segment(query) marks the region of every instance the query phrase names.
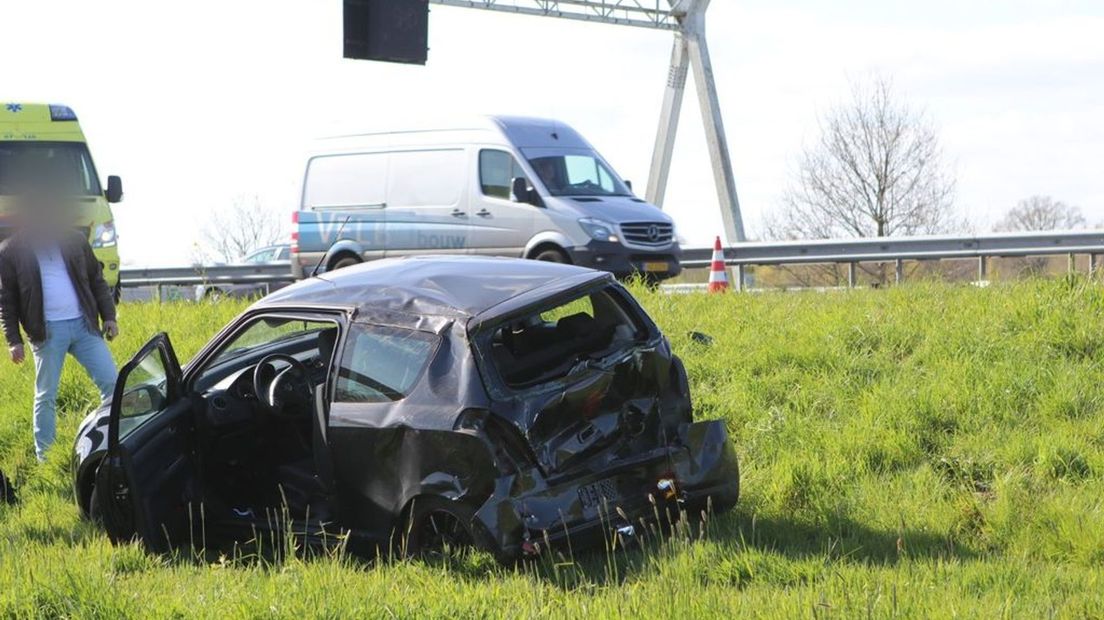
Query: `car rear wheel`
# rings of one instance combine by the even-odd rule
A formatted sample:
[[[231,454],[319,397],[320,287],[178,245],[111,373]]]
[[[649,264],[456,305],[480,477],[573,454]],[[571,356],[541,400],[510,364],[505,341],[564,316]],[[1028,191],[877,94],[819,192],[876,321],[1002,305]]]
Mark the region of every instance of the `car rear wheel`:
[[[474,511],[461,502],[437,497],[419,497],[414,500],[404,524],[405,544],[406,554],[411,557],[442,555],[479,547],[478,539],[473,528]]]

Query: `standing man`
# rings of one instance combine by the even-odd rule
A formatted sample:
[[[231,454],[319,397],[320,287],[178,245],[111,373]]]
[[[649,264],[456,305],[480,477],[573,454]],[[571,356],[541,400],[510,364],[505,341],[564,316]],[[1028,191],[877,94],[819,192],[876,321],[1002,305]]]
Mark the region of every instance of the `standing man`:
[[[72,354],[92,378],[104,400],[112,394],[117,374],[115,364],[103,338],[112,339],[119,333],[112,295],[87,239],[72,227],[72,216],[64,206],[66,202],[43,194],[22,196],[17,213],[17,231],[0,245],[0,321],[13,363],[21,364],[27,357],[19,327],[25,331],[33,354],[36,378],[33,412],[35,445],[37,459],[42,462],[56,435],[56,399],[61,371],[67,354]]]

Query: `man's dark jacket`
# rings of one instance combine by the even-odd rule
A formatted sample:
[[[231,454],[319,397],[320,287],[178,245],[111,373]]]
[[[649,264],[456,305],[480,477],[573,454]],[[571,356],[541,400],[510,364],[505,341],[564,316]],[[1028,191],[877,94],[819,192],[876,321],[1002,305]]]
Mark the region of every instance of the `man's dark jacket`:
[[[20,324],[33,344],[43,343],[47,337],[41,276],[35,252],[23,235],[17,233],[0,244],[0,320],[6,340],[10,346],[22,344]],[[103,277],[102,266],[95,257],[86,238],[76,230],[59,240],[59,247],[89,329],[100,334],[100,320],[115,321],[116,316],[112,293]]]

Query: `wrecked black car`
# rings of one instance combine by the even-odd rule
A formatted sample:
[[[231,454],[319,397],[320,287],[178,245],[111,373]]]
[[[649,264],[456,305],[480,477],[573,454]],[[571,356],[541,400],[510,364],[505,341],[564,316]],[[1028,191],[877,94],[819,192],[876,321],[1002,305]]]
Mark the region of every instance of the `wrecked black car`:
[[[271,294],[240,315],[182,368],[165,333],[156,336],[121,370],[113,401],[83,421],[75,445],[74,489],[82,512],[100,521],[114,540],[138,537],[153,550],[208,543],[218,535],[241,541],[282,526],[310,540],[341,533],[351,549],[420,551],[442,545],[475,545],[506,561],[570,541],[575,549],[614,533],[631,536],[640,519],[669,509],[722,511],[738,501],[738,460],[721,421],[693,421],[686,371],[661,332],[624,288],[608,274],[567,265],[512,259],[457,257],[382,260],[318,276]]]

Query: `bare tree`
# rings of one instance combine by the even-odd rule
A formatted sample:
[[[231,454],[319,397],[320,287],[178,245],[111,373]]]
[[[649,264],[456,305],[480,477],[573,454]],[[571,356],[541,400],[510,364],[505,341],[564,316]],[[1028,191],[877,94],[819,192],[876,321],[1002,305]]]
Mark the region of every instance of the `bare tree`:
[[[1079,208],[1054,199],[1050,196],[1035,195],[1020,201],[1016,206],[1009,210],[1001,220],[995,225],[994,230],[998,232],[1067,230],[1087,227],[1087,221]]]
[[[765,232],[768,237],[779,239],[799,239],[869,237],[944,233],[963,225],[956,217],[953,205],[955,181],[944,164],[937,134],[926,114],[897,100],[891,84],[887,79],[876,75],[868,84],[854,84],[850,101],[832,108],[822,120],[820,137],[802,155],[792,182],[783,197],[782,209],[767,219]],[[839,280],[840,270],[832,269],[832,276]],[[878,269],[878,278],[884,281],[884,270]]]
[[[996,232],[1064,230],[1086,228],[1087,221],[1078,207],[1072,206],[1048,196],[1036,195],[1020,201],[1016,206],[1009,210],[1001,220],[993,227]],[[1020,257],[1006,261],[1021,276],[1038,276],[1048,273],[1051,260],[1047,257]]]
[[[769,228],[773,235],[785,238],[875,237],[946,232],[957,225],[953,208],[954,180],[943,164],[937,133],[925,114],[897,101],[890,81],[876,76],[870,84],[853,84],[851,101],[832,109],[822,120],[819,140],[805,151],[800,161],[795,179],[783,199],[784,208]]]
[[[235,262],[253,250],[286,241],[287,237],[284,220],[271,210],[263,207],[258,197],[254,196],[249,198],[238,197],[229,208],[214,213],[203,231],[201,243],[197,245],[195,259],[200,263],[212,258],[226,262]]]

